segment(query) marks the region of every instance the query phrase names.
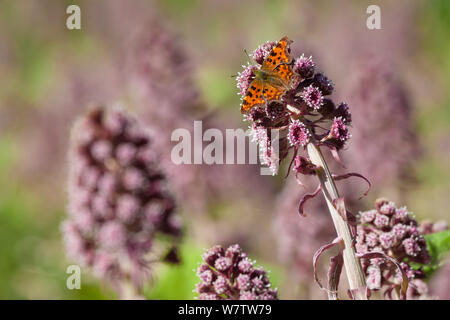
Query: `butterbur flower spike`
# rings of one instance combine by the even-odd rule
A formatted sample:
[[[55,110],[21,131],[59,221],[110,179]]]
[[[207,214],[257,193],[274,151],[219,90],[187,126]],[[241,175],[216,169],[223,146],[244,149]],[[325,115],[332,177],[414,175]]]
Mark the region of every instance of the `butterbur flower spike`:
[[[278,43],[260,46],[254,53],[253,58],[257,61],[257,66],[246,66],[238,79],[237,85],[242,98],[241,111],[245,120],[250,121],[252,130],[264,132],[266,135],[259,135],[256,140],[266,158],[272,160],[264,162],[272,168],[278,169],[280,164],[292,149],[294,154],[288,169],[288,174],[293,167],[298,183],[302,184],[299,178],[300,174],[316,176],[321,183],[315,192],[303,196],[298,205],[298,211],[302,216],[305,202],[314,197],[322,190],[338,234],[344,243],[344,251],[343,258],[351,289],[357,299],[367,299],[363,271],[354,253],[353,240],[347,214],[341,215],[333,205],[333,201],[340,198],[331,173],[322,154],[321,147],[328,148],[336,161],[343,165],[337,152],[343,149],[351,136],[349,130],[352,119],[347,103],[336,104],[328,97],[334,92],[334,84],[325,74],[315,72],[316,67],[312,58],[304,55],[292,58],[289,46],[292,41],[284,36]],[[274,154],[267,146],[267,133],[274,129],[278,130],[281,137],[277,157],[269,157]],[[277,103],[280,109],[275,117],[270,107],[272,103]],[[335,269],[330,272],[335,273],[339,269],[338,258],[335,258]],[[334,177],[362,176],[355,174]],[[336,281],[332,280],[334,286]]]
[[[277,291],[272,289],[266,271],[261,267],[255,267],[254,263],[248,258],[247,254],[243,252],[239,245],[236,244],[229,247],[225,250],[220,246],[215,246],[205,252],[202,257],[204,262],[198,267],[197,274],[200,280],[196,287],[197,292],[200,300],[277,300]]]
[[[341,162],[337,152],[342,149],[351,136],[349,130],[351,123],[351,116],[348,105],[343,102],[337,105],[328,97],[334,90],[334,84],[322,73],[315,73],[315,64],[311,57],[301,56],[296,58],[290,56],[289,45],[291,41],[285,37],[277,43],[267,42],[256,49],[252,55],[257,65],[247,64],[237,78],[237,87],[243,100],[241,108],[245,120],[253,122],[251,127],[253,131],[262,131],[267,132],[274,129],[280,130],[282,137],[287,137],[288,144],[281,140],[278,158],[263,162],[276,170],[280,166],[274,163],[283,161],[291,145],[295,150],[304,149],[310,143],[320,146],[328,147],[336,161]],[[270,89],[273,83],[261,76],[268,72],[268,67],[275,74],[270,77],[281,78],[277,81],[284,83],[285,88],[273,96],[274,89]],[[257,134],[257,139],[263,154],[262,159],[267,159],[270,155],[264,154],[270,151],[267,147],[267,138]],[[279,59],[280,65],[274,64],[273,59]],[[287,79],[283,72],[286,72],[291,75]]]
[[[77,121],[72,132],[72,142],[70,150],[69,195],[68,218],[63,224],[62,228],[68,255],[83,266],[91,267],[97,276],[112,283],[122,298],[137,298],[141,288],[150,271],[150,262],[148,255],[154,245],[154,238],[157,233],[166,234],[175,244],[181,235],[181,225],[175,210],[175,201],[166,188],[164,175],[157,167],[157,153],[154,149],[154,142],[148,131],[134,118],[123,110],[118,108],[110,109],[100,107],[93,109],[86,115]],[[176,250],[174,246],[165,259],[174,262],[178,261]],[[130,288],[135,288],[135,296],[129,296]]]

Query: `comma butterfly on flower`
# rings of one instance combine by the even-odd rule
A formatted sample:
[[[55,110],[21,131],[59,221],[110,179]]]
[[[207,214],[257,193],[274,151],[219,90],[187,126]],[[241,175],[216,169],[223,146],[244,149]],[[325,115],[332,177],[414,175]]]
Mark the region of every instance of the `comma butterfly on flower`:
[[[285,36],[272,48],[259,69],[253,71],[255,77],[252,81],[243,99],[241,107],[241,113],[246,113],[254,107],[257,106],[267,104],[268,102],[280,100],[285,93],[292,88],[293,85],[299,77],[292,71],[291,65],[292,59],[290,56],[290,50],[289,46],[292,41]]]

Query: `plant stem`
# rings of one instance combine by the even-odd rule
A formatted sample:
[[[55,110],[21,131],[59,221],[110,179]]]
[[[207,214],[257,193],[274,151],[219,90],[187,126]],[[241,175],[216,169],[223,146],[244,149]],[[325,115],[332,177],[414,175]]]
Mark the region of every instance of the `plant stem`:
[[[120,287],[120,289],[119,296],[121,300],[140,300],[144,299],[140,292],[139,291],[132,283],[129,279],[125,279],[121,282]]]
[[[356,256],[352,243],[353,243],[352,234],[349,225],[339,213],[333,204],[333,200],[339,198],[338,191],[324,158],[319,147],[314,144],[314,140],[307,145],[307,151],[312,163],[319,167],[317,174],[322,188],[322,192],[325,198],[328,207],[338,236],[342,238],[344,244],[343,251],[344,265],[349,283],[349,287],[355,300],[367,300],[366,289],[365,291],[366,284],[365,279],[359,260]]]

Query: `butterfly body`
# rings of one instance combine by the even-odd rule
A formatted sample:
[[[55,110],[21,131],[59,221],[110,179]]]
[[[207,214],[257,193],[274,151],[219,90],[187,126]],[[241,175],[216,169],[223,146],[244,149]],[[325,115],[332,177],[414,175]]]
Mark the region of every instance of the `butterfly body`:
[[[268,84],[275,86],[283,87],[285,85],[281,79],[277,76],[276,72],[275,72],[268,70],[255,70],[254,72],[255,78]]]
[[[263,62],[260,68],[253,71],[255,76],[250,85],[243,99],[241,107],[241,112],[246,113],[254,107],[257,106],[265,105],[270,102],[280,100],[284,93],[289,90],[294,82],[298,77],[293,72],[291,68],[291,60],[289,46],[291,42],[287,37],[283,37],[272,49]]]

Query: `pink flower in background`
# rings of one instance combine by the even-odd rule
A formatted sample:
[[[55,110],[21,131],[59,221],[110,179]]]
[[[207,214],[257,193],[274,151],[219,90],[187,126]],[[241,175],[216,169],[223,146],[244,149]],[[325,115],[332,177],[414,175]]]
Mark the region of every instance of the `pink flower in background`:
[[[146,129],[131,116],[121,109],[94,108],[86,115],[77,121],[73,129],[69,161],[70,159],[68,219],[63,223],[62,228],[68,255],[85,266],[91,267],[98,276],[109,280],[115,285],[124,279],[130,279],[137,288],[141,288],[148,274],[150,265],[149,255],[156,233],[165,234],[174,240],[181,237],[181,224],[179,218],[175,213],[175,202],[165,186],[165,178],[157,165],[157,153],[154,149],[154,141]]]
[[[277,291],[271,289],[270,281],[267,276],[267,272],[261,267],[256,267],[254,264],[242,250],[239,245],[236,244],[229,247],[225,250],[220,246],[215,246],[208,250],[203,255],[203,263],[198,267],[197,274],[201,281],[195,286],[200,300],[277,300]]]
[[[171,136],[174,130],[180,128],[187,129],[194,137],[193,128],[194,121],[202,121],[203,132],[210,128],[217,128],[225,134],[225,128],[236,128],[239,122],[233,122],[231,118],[213,114],[206,104],[202,100],[194,80],[195,69],[183,43],[167,25],[156,19],[138,30],[130,42],[130,46],[125,53],[125,61],[124,76],[129,86],[131,95],[134,100],[137,111],[145,123],[150,124],[159,138],[154,140],[161,153],[161,164],[168,176],[171,186],[185,209],[194,214],[206,216],[211,212],[208,207],[214,198],[217,203],[222,201],[230,203],[229,199],[235,200],[243,195],[243,191],[258,186],[263,196],[267,196],[270,186],[258,182],[261,178],[257,167],[250,165],[210,165],[174,164],[171,158],[172,149],[176,143],[171,141]],[[272,115],[276,116],[277,110],[273,109]],[[249,75],[241,74],[242,79]],[[209,239],[214,242],[219,239]],[[246,200],[253,200],[246,196]],[[258,198],[258,193],[253,196]],[[245,86],[245,80],[241,85]]]
[[[400,179],[411,176],[410,167],[418,156],[419,148],[416,132],[412,118],[413,109],[408,94],[399,79],[395,69],[385,61],[371,57],[361,61],[353,70],[344,89],[344,95],[346,99],[352,106],[352,139],[348,146],[347,156],[343,157],[346,164],[353,169],[365,175],[373,184],[375,189],[380,189],[383,185],[400,183]]]

